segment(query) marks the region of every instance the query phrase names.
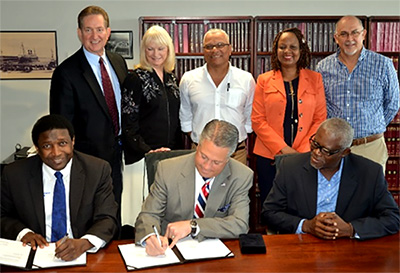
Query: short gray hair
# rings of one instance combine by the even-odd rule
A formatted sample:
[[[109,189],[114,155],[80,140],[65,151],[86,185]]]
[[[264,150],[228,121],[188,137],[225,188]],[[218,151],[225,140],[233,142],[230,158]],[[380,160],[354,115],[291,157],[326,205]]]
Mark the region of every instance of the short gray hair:
[[[213,29],[209,29],[205,34],[203,38],[203,45],[205,45],[204,42],[206,38],[207,35],[212,34],[219,33],[223,33],[227,40],[228,44],[230,43],[229,39],[229,35],[222,29],[219,29],[215,28]]]
[[[320,125],[319,129],[323,128],[324,129],[331,135],[332,135],[339,138],[340,140],[339,144],[343,149],[345,148],[349,148],[352,144],[353,139],[354,135],[354,130],[351,126],[346,120],[339,118],[331,118],[326,120]]]
[[[200,146],[205,139],[213,142],[217,147],[226,148],[230,148],[229,156],[231,156],[235,151],[237,147],[238,143],[239,134],[238,130],[235,126],[230,123],[226,121],[214,119],[207,123],[202,132],[200,136],[199,144]]]

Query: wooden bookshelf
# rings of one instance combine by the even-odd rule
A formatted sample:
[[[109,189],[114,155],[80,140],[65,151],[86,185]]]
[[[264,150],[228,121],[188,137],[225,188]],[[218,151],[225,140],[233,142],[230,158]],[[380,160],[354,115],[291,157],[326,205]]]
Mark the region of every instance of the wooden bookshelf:
[[[271,70],[271,53],[274,39],[279,32],[287,28],[296,27],[301,30],[312,54],[310,69],[314,71],[319,61],[320,61],[327,56],[337,51],[337,45],[334,39],[335,24],[342,16],[258,16],[255,19],[255,40],[254,44],[255,49],[254,74],[256,78],[261,74],[270,70]],[[367,24],[367,17],[360,17],[365,27]]]
[[[368,40],[368,46],[370,50],[375,51],[392,59],[395,68],[400,79],[399,69],[400,47],[400,16],[371,16],[368,21],[369,25]],[[394,119],[387,127],[385,134],[385,139],[388,150],[389,157],[386,166],[386,172],[385,176],[388,183],[388,187],[395,199],[398,205],[400,206],[400,159],[400,110]]]
[[[252,73],[253,62],[253,17],[249,16],[237,16],[231,17],[222,16],[218,17],[139,17],[140,37],[142,37],[145,31],[152,25],[158,25],[164,27],[170,35],[174,43],[176,58],[176,65],[175,74],[179,80],[185,72],[204,65],[203,50],[203,36],[209,29],[218,28],[225,30],[229,36],[233,51],[230,60],[233,65],[246,71]]]

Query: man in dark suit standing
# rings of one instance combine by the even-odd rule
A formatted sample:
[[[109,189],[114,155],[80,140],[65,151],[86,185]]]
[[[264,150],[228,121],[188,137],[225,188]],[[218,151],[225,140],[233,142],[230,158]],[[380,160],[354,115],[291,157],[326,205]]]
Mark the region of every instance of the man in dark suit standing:
[[[64,115],[73,125],[76,133],[75,144],[75,149],[82,152],[101,158],[109,162],[112,168],[112,175],[115,199],[119,205],[121,204],[122,184],[122,149],[120,139],[120,118],[121,92],[120,87],[127,74],[126,62],[120,55],[109,52],[104,49],[111,32],[108,14],[101,8],[97,6],[88,6],[79,13],[77,34],[83,46],[76,53],[67,59],[54,71],[51,83],[50,96],[50,113]]]
[[[71,124],[65,117],[58,115],[47,115],[37,121],[32,130],[32,139],[38,154],[6,166],[2,174],[1,185],[1,237],[8,239],[22,241],[24,245],[30,244],[32,248],[49,246],[48,242],[56,242],[56,256],[64,260],[73,260],[86,251],[95,252],[109,242],[117,232],[118,228],[116,215],[118,208],[112,192],[111,169],[106,161],[73,150],[74,142],[74,130]],[[64,242],[63,237],[68,238]]]
[[[311,152],[287,157],[282,159],[272,189],[264,203],[262,215],[268,226],[282,233],[309,233],[324,239],[336,239],[341,237],[354,238],[362,240],[376,238],[399,232],[399,209],[387,188],[387,184],[383,175],[382,166],[368,159],[351,153],[350,147],[352,143],[354,132],[349,123],[339,118],[331,118],[322,123],[314,136],[310,137],[310,144]]]

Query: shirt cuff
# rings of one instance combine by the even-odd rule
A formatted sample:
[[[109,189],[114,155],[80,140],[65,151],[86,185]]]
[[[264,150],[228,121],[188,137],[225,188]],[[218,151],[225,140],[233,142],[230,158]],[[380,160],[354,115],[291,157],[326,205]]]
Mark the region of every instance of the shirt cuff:
[[[34,233],[33,231],[27,228],[24,228],[18,235],[16,239],[16,241],[21,241],[24,236],[29,232],[33,232]]]
[[[138,245],[143,246],[141,247],[146,247],[146,242],[147,238],[148,238],[153,235],[157,235],[155,233],[151,233],[147,235],[140,240],[137,244]]]
[[[80,238],[82,239],[86,239],[94,246],[86,251],[88,252],[91,253],[96,253],[98,250],[106,245],[106,242],[100,238],[94,235],[88,234],[85,235]]]
[[[306,233],[302,231],[302,227],[304,222],[306,219],[302,219],[299,223],[299,224],[295,233],[296,234],[304,234]]]

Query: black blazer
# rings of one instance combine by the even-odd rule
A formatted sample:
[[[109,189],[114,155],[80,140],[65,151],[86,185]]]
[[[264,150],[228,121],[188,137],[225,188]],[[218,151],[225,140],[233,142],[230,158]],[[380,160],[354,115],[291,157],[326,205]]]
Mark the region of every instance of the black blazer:
[[[350,154],[344,158],[344,162],[336,208],[335,212],[346,222],[350,222],[361,239],[368,239],[380,237],[398,232],[399,228],[399,209],[392,196],[387,189],[387,183],[384,178],[382,168],[379,164],[358,155]],[[264,203],[262,215],[268,226],[283,233],[295,233],[301,219],[312,219],[316,214],[317,192],[317,170],[310,165],[310,153],[290,156],[282,159],[272,188]]]
[[[92,234],[108,242],[112,239],[118,228],[116,219],[117,207],[112,190],[111,168],[108,163],[103,160],[74,151],[70,181],[70,220],[74,238],[79,238],[86,234]],[[1,238],[15,240],[19,232],[26,228],[30,229],[46,238],[42,170],[42,159],[37,155],[26,159],[14,162],[4,168],[1,181]]]
[[[105,99],[100,86],[84,54],[83,48],[80,48],[77,52],[67,59],[59,66],[55,70],[52,77],[50,92],[50,113],[63,115],[71,121],[75,130],[75,149],[80,151],[103,159],[111,163],[113,159],[115,139],[112,121]],[[124,80],[127,75],[127,68],[125,60],[119,55],[107,51],[106,54],[118,78],[121,88]]]

